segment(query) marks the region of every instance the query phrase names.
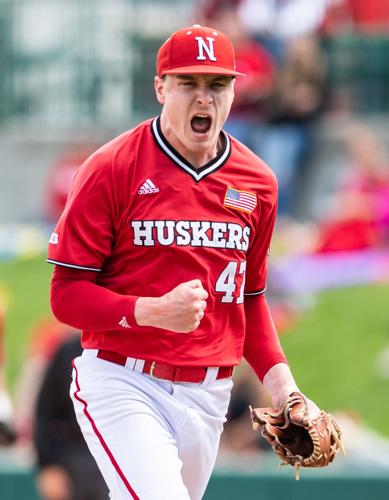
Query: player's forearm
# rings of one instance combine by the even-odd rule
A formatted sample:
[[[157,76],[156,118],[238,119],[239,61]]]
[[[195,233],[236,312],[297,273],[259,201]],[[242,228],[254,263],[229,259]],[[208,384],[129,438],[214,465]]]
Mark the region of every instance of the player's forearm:
[[[288,363],[284,354],[264,295],[249,297],[245,298],[246,331],[244,347],[244,357],[252,367],[260,380],[263,381],[264,377],[275,364],[282,363]]]
[[[197,328],[204,314],[208,294],[203,288],[201,282],[197,279],[182,283],[160,297],[142,297],[123,295],[98,285],[96,281],[96,273],[56,266],[54,271],[50,289],[50,298],[52,311],[59,321],[78,329],[96,331],[118,330],[123,328],[149,326],[160,328],[177,332],[191,332]]]
[[[50,289],[50,300],[53,313],[57,319],[61,322],[78,329],[96,331],[116,330],[126,328],[126,324],[131,327],[136,326],[134,315],[134,307],[137,297],[122,295],[100,286],[93,282],[93,273],[89,272],[55,267]]]

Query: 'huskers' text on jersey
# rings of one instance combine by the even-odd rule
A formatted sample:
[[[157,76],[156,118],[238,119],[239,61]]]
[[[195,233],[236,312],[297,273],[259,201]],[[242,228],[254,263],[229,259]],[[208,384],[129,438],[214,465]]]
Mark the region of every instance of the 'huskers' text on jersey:
[[[236,223],[226,222],[197,221],[181,220],[176,221],[172,220],[134,220],[130,222],[133,230],[133,244],[137,246],[153,246],[157,244],[165,246],[169,246],[174,244],[178,246],[192,246],[229,249],[247,251],[249,245],[250,227],[246,225],[242,226]]]

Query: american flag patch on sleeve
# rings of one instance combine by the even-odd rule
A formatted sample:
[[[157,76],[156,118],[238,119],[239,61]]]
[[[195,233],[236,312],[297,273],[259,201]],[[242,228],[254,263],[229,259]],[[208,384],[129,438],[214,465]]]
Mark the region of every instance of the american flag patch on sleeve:
[[[224,206],[240,210],[248,213],[252,213],[255,208],[257,204],[257,198],[255,193],[239,190],[232,187],[228,187],[225,197],[224,202]]]

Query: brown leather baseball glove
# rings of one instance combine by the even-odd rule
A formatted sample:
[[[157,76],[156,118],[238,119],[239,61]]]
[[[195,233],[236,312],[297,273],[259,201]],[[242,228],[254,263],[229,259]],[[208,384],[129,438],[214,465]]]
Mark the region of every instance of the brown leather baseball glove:
[[[281,465],[287,464],[296,467],[296,479],[299,480],[299,467],[323,467],[329,465],[334,459],[339,450],[344,451],[341,432],[333,416],[322,411],[315,419],[310,418],[306,399],[300,392],[293,392],[279,409],[273,407],[250,409],[254,431],[260,431],[261,435],[267,440],[281,461]]]

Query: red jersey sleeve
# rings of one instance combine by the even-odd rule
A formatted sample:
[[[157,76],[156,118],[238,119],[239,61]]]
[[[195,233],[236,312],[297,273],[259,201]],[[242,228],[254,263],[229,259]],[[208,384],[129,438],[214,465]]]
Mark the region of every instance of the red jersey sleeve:
[[[266,181],[267,188],[265,193],[261,194],[258,198],[259,214],[255,235],[249,247],[247,255],[246,283],[245,284],[245,295],[257,295],[263,293],[266,288],[269,249],[275,223],[277,208],[277,182],[273,173],[269,169],[269,175]]]
[[[111,160],[103,150],[99,150],[82,165],[77,173],[63,213],[55,229],[50,238],[48,253],[48,262],[72,268],[94,271],[101,271],[105,259],[110,253],[113,240],[114,228],[114,211]]]
[[[245,289],[245,299],[244,303],[246,320],[246,326],[244,346],[244,356],[254,370],[261,381],[269,369],[277,363],[286,363],[287,361],[282,349],[264,294],[266,287],[269,249],[275,223],[277,207],[277,182],[273,173],[268,168],[265,181],[263,183],[264,188],[258,197],[259,213],[255,234],[247,254],[247,273]]]
[[[126,328],[138,327],[134,317],[134,310],[137,297],[119,294],[96,284],[97,273],[72,269],[61,266],[55,266],[50,288],[50,299],[52,311],[58,320],[75,328],[97,332],[108,330],[122,330]]]
[[[262,381],[269,369],[276,364],[281,363],[287,363],[286,357],[282,349],[277,332],[274,325],[265,296],[263,294],[258,296],[246,298],[245,302],[246,326],[244,349],[244,356],[255,372],[260,380]]]

